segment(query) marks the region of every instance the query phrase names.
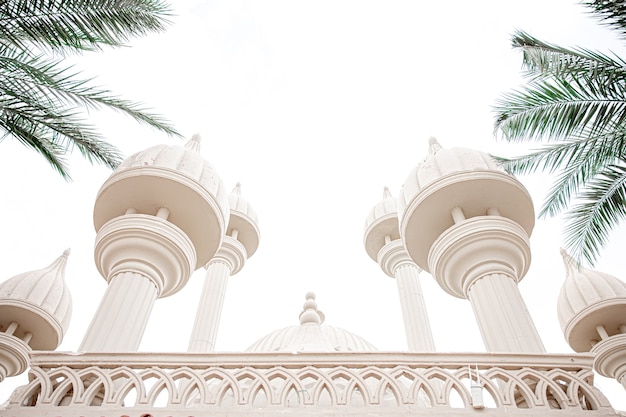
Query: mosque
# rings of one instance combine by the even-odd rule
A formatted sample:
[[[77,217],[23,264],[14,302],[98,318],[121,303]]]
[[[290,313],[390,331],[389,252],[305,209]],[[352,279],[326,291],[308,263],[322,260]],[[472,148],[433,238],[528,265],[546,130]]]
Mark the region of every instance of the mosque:
[[[546,352],[517,285],[531,266],[529,238],[534,228],[534,208],[529,193],[517,179],[503,171],[488,154],[464,148],[443,149],[435,139],[430,139],[428,155],[411,171],[396,199],[386,190],[365,220],[364,250],[397,284],[409,351],[384,353],[358,335],[326,324],[313,292],[306,294],[299,325],[279,329],[258,340],[243,352],[223,353],[214,351],[227,282],[258,249],[260,234],[254,209],[242,196],[239,186],[228,194],[213,166],[200,155],[200,138],[196,134],[185,146],[157,145],[128,157],[103,184],[94,203],[95,265],[109,285],[77,352],[55,352],[68,328],[72,311],[70,291],[63,279],[68,250],[47,268],[23,273],[0,283],[0,380],[28,372],[28,383],[16,389],[0,410],[0,416],[164,417],[169,416],[458,416],[483,414],[521,416],[621,416],[594,383],[595,373],[618,380],[626,389],[626,284],[613,276],[584,268],[562,250],[567,277],[556,301],[562,333],[575,353],[555,354]],[[141,353],[137,351],[156,299],[176,295],[199,267],[207,270],[187,353]],[[421,270],[429,272],[446,293],[470,302],[487,351],[479,353],[449,353],[436,351],[418,276]]]

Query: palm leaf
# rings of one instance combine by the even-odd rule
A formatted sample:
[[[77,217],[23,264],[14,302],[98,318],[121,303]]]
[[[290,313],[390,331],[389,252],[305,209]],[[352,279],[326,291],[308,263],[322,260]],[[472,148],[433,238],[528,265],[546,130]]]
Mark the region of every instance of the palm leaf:
[[[570,49],[543,42],[522,31],[516,31],[512,37],[512,47],[523,50],[523,67],[526,71],[526,76],[535,77],[539,76],[544,77],[549,76],[571,81],[581,76],[598,79],[594,82],[603,85],[619,80],[623,83],[626,78],[626,62],[618,56],[611,56],[582,48],[576,48]]]
[[[540,138],[548,140],[562,140],[572,136],[579,136],[586,130],[594,134],[599,134],[608,127],[623,124],[626,120],[626,92],[621,85],[607,86],[583,82],[588,80],[570,82],[560,79],[539,79],[530,82],[521,89],[503,95],[496,103],[495,109],[496,115],[495,129],[502,132],[507,141],[522,141]]]
[[[586,184],[586,188],[580,195],[582,202],[573,207],[566,216],[565,238],[566,246],[575,258],[585,258],[591,265],[596,260],[602,247],[606,244],[610,231],[616,227],[626,216],[626,168],[621,160],[621,165],[607,167],[603,173]]]
[[[626,154],[626,133],[623,128],[612,129],[606,134],[594,136],[588,135],[544,146],[538,150],[515,158],[495,157],[508,172],[514,175],[522,175],[539,171],[560,172],[546,196],[538,217],[554,216],[566,209],[571,200],[585,183],[593,178],[607,166],[613,165]]]
[[[619,33],[622,38],[626,39],[626,6],[623,1],[609,0],[597,0],[593,1],[586,1],[582,3],[590,8],[595,16],[600,18],[602,23]]]
[[[100,50],[102,45],[121,46],[128,42],[131,38],[153,32],[163,31],[168,23],[167,18],[170,14],[170,9],[159,0],[50,0],[44,1],[22,0],[0,0],[0,39],[26,50],[29,42],[43,49],[49,49],[59,52],[67,50]]]

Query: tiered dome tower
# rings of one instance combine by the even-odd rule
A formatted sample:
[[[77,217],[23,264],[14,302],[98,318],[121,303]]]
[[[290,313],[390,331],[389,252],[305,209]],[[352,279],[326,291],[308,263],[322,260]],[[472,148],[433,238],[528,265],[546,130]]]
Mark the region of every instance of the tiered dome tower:
[[[137,350],[155,300],[175,293],[184,287],[193,271],[210,260],[221,246],[229,212],[227,196],[221,181],[212,165],[200,155],[200,137],[196,134],[184,147],[178,146],[156,145],[127,158],[101,187],[94,208],[94,223],[97,234],[95,248],[95,259],[98,269],[109,285],[106,292],[80,347],[80,351],[132,351]]]
[[[566,271],[566,279],[561,289],[558,300],[558,316],[564,336],[570,346],[577,352],[591,352],[595,354],[594,361],[594,367],[598,373],[606,377],[614,378],[626,388],[626,283],[610,275],[583,267],[562,249],[561,251]]]
[[[487,349],[492,352],[544,352],[544,348],[517,286],[528,270],[530,263],[529,237],[534,225],[534,210],[530,195],[519,181],[502,170],[490,156],[484,153],[463,148],[443,149],[432,137],[429,142],[429,154],[408,176],[399,199],[400,233],[408,253],[418,266],[431,273],[445,291],[457,297],[469,299],[474,311]]]
[[[16,276],[0,284],[0,381],[7,377],[20,374],[26,370],[30,362],[30,356],[31,350],[54,350],[59,346],[68,328],[72,310],[72,304],[69,290],[64,280],[65,268],[69,254],[69,248],[56,260],[46,268],[39,270],[27,272]]]
[[[258,248],[260,235],[258,224],[257,214],[252,207],[241,195],[241,187],[238,182],[229,196],[230,216],[226,236],[217,254],[208,262],[206,276],[188,349],[189,352],[209,352],[214,350],[227,285],[227,281],[230,276],[239,272],[248,258],[254,254]]]
[[[398,222],[397,203],[386,186],[381,201],[371,211],[366,220],[364,239],[365,247],[370,258],[377,262],[385,273],[389,276],[396,279],[404,321],[407,343],[410,351],[435,352],[435,346],[421,286],[419,280],[420,269],[409,256],[400,237]]]

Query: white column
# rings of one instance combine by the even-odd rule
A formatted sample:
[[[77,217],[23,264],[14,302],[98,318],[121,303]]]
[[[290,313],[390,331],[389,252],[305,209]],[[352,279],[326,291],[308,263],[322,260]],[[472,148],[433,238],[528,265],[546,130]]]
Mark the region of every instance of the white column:
[[[425,352],[435,352],[435,346],[421,286],[419,280],[419,274],[421,270],[410,258],[400,240],[395,240],[386,244],[380,251],[378,255],[378,263],[386,274],[396,279],[403,316],[408,347],[410,351]]]
[[[112,352],[137,351],[154,303],[158,296],[158,291],[153,281],[145,275],[131,272],[123,272],[112,278],[92,322],[87,331],[78,351],[101,351]]]
[[[188,348],[188,352],[209,352],[214,351],[217,332],[219,325],[227,285],[227,281],[230,276],[231,268],[227,263],[219,261],[217,262],[210,262],[207,268],[206,276]]]
[[[175,225],[160,217],[129,213],[110,220],[99,229],[96,237],[95,254],[96,265],[101,274],[106,278],[109,285],[80,346],[79,351],[105,352],[136,351],[139,345],[156,299],[178,292],[187,282],[196,264],[195,248],[187,235]],[[158,214],[166,215],[166,209],[161,209]]]
[[[423,294],[418,275],[420,271],[416,265],[412,265],[404,264],[396,270],[395,276],[397,283],[404,320],[405,328],[409,350],[421,352],[435,352],[435,346],[430,325]]]
[[[545,349],[526,306],[522,298],[514,278],[505,274],[498,273],[486,275],[475,280],[467,290],[467,296],[472,306],[483,339],[488,352],[531,352],[544,353]]]
[[[530,264],[530,254],[529,239],[525,229],[509,219],[494,215],[471,218],[457,223],[442,233],[430,248],[428,259],[430,269],[439,284],[445,291],[457,297],[470,299],[486,348],[491,352],[511,352],[544,353],[545,349],[517,286],[517,284],[526,273]]]
[[[214,351],[227,285],[228,278],[240,271],[247,258],[247,252],[242,243],[230,236],[225,236],[223,243],[215,257],[208,263],[204,284],[188,348],[188,352],[210,352]]]

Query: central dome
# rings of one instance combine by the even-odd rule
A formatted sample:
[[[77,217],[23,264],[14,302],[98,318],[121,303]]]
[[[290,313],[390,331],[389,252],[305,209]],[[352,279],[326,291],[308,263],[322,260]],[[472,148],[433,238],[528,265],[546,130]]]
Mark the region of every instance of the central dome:
[[[275,331],[260,339],[248,348],[247,352],[352,352],[370,352],[379,350],[362,338],[346,330],[324,324],[324,314],[318,310],[314,293],[308,292],[303,311],[300,315],[300,325],[289,326]]]

